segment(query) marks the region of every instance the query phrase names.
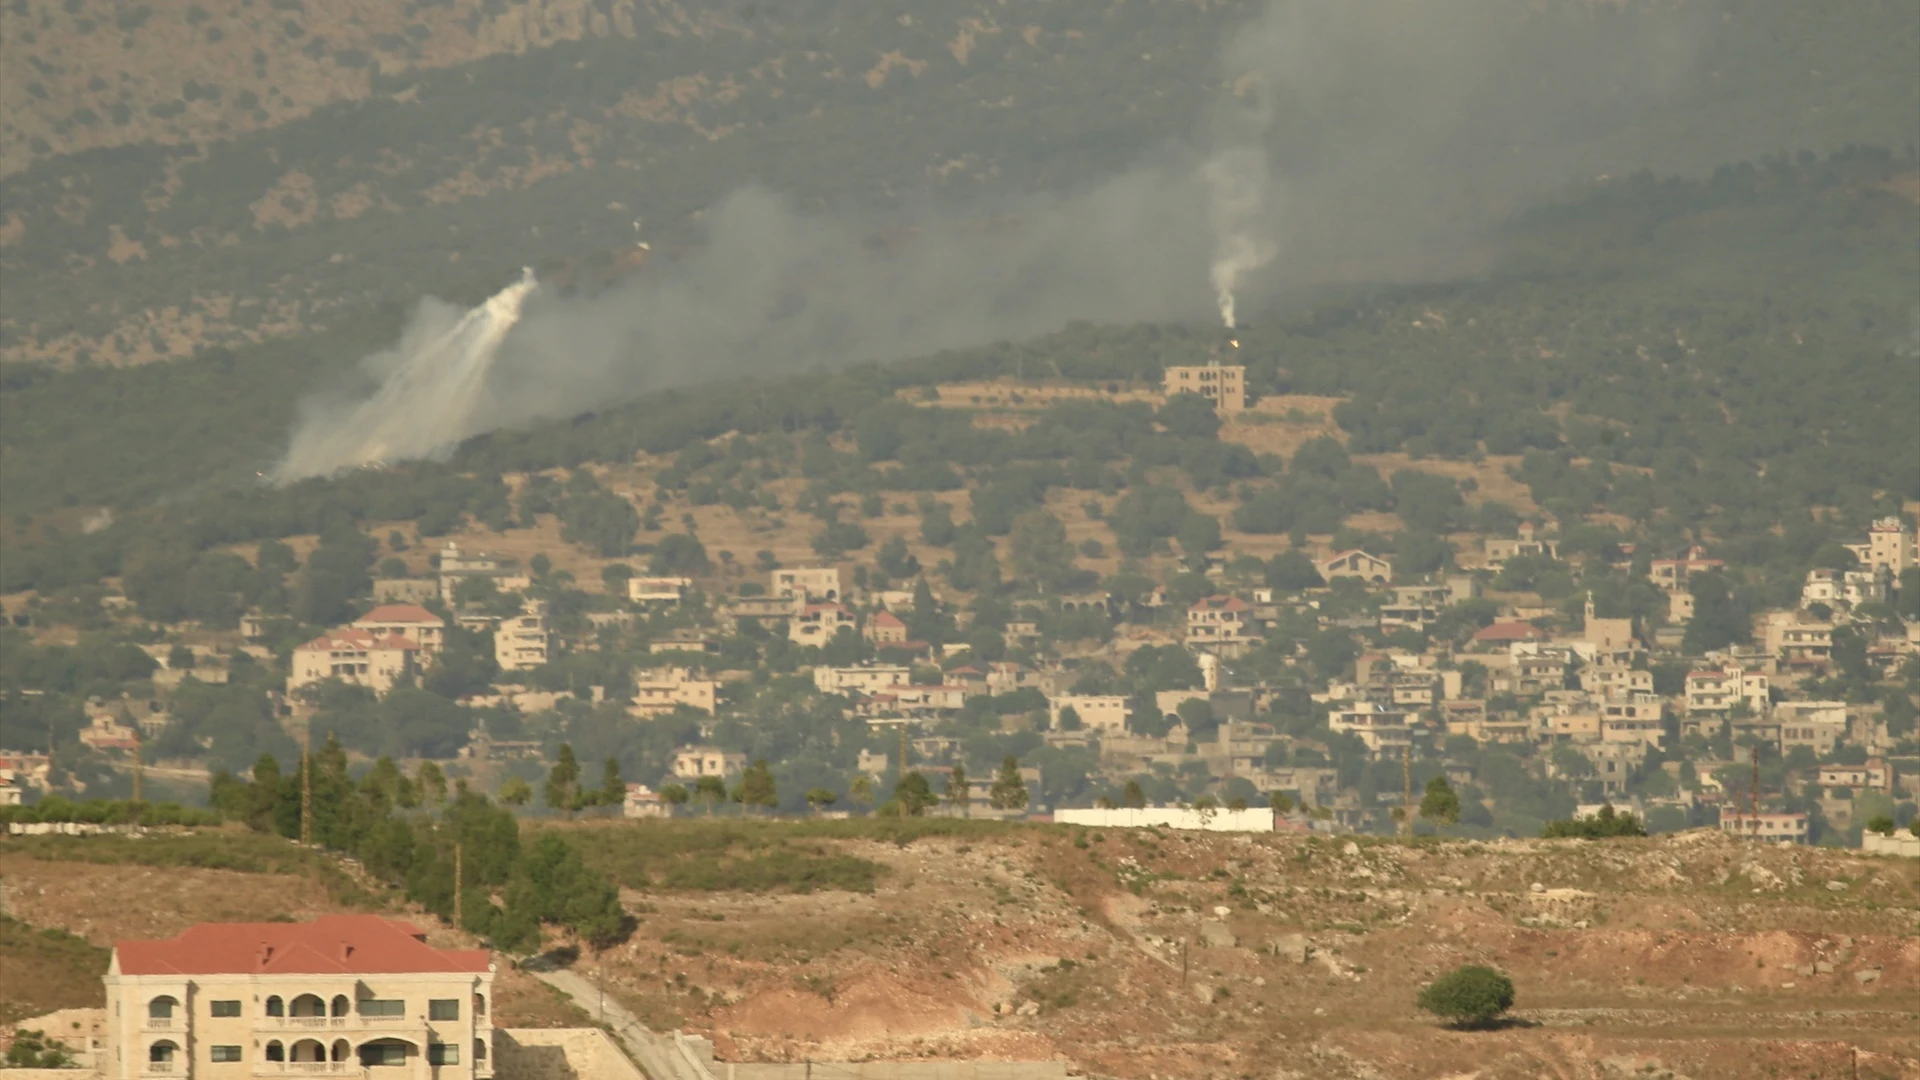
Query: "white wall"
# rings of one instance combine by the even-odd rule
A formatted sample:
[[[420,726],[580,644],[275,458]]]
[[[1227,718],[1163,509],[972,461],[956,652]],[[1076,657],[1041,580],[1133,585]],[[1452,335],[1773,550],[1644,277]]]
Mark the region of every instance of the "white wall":
[[[1272,832],[1275,828],[1273,810],[1265,808],[1252,808],[1244,810],[1221,809],[1206,811],[1174,807],[1170,808],[1068,809],[1056,810],[1052,816],[1055,823],[1094,827],[1135,828],[1158,826],[1180,829],[1225,832]]]

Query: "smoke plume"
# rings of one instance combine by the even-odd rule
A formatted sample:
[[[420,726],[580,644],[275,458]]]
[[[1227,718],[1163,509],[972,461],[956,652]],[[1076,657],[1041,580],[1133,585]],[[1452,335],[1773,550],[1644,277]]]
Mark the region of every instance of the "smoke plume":
[[[873,245],[881,223],[798,213],[778,193],[754,187],[721,198],[703,214],[704,245],[596,299],[525,295],[466,313],[428,300],[395,347],[364,364],[381,386],[363,402],[310,402],[275,478],[284,481],[374,462],[433,455],[474,434],[608,406],[657,388],[696,381],[893,359],[1047,333],[1068,322],[1187,319],[1212,309],[1230,327],[1243,309],[1319,281],[1404,279],[1476,266],[1484,225],[1571,179],[1646,165],[1653,136],[1676,143],[1662,111],[1686,94],[1708,26],[1690,4],[1541,4],[1517,0],[1277,0],[1231,37],[1213,73],[1221,90],[1182,145],[1139,148],[1140,167],[1080,190],[929,209]]]

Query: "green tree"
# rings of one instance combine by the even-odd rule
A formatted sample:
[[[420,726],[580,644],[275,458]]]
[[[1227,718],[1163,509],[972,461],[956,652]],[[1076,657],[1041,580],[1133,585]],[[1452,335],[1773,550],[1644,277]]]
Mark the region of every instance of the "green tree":
[[[938,804],[939,800],[923,774],[915,771],[909,772],[896,783],[887,811],[898,816],[907,817],[922,817],[926,810]]]
[[[685,786],[675,783],[664,784],[660,792],[661,798],[672,808],[676,809],[685,805],[690,800],[690,793]]]
[[[1466,965],[1445,974],[1423,989],[1417,999],[1418,1006],[1448,1022],[1451,1026],[1467,1028],[1487,1026],[1512,1007],[1515,997],[1514,986],[1509,978],[1492,968],[1480,965]]]
[[[949,806],[960,811],[963,816],[970,817],[970,800],[968,792],[968,780],[964,764],[956,761],[946,781],[945,792],[945,800]]]
[[[499,794],[500,801],[506,805],[518,808],[523,807],[531,800],[533,793],[532,787],[523,777],[511,776],[502,785]]]
[[[805,797],[811,809],[817,814],[838,800],[838,795],[831,790],[823,787],[815,787],[807,790]]]
[[[625,785],[617,759],[609,755],[604,761],[602,780],[600,787],[594,796],[594,801],[603,806],[614,808],[616,812],[623,807],[625,800]]]
[[[726,800],[728,795],[724,782],[717,776],[702,776],[696,780],[691,796],[706,805],[708,815],[711,816],[714,807],[719,803]]]
[[[1694,615],[1687,625],[1681,648],[1688,654],[1696,656],[1749,640],[1751,635],[1749,612],[1745,603],[1738,600],[1724,574],[1715,571],[1690,575],[1688,588],[1694,598]]]
[[[1144,808],[1147,804],[1147,797],[1143,788],[1137,779],[1129,779],[1122,789],[1121,804],[1127,808],[1138,809]]]
[[[1075,570],[1072,548],[1068,544],[1064,526],[1057,517],[1042,508],[1020,515],[1013,523],[1009,543],[1013,570],[1017,576],[1044,590],[1056,590],[1064,586]]]
[[[1020,774],[1018,760],[1014,755],[1006,755],[989,790],[989,803],[995,810],[1012,811],[1024,809],[1028,805],[1029,794],[1026,784]]]
[[[779,802],[776,782],[765,758],[756,760],[743,774],[739,786],[739,801],[748,809],[769,810],[776,808]]]
[[[1420,817],[1439,825],[1452,825],[1458,823],[1461,809],[1460,799],[1443,774],[1431,779],[1427,784],[1419,806]]]
[[[560,748],[557,761],[551,767],[545,783],[543,794],[545,803],[549,808],[560,811],[568,817],[581,806],[580,771],[571,743],[563,743]]]
[[[849,788],[849,799],[863,807],[869,807],[873,805],[875,797],[874,784],[872,778],[863,774],[854,778]]]
[[[437,807],[446,801],[448,790],[447,779],[442,769],[433,761],[424,761],[418,768],[415,781],[422,800],[428,806]]]

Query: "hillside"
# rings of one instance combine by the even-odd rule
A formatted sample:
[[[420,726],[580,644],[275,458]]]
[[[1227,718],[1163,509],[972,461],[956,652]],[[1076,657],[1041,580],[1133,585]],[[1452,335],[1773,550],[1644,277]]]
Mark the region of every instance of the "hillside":
[[[1065,1059],[1088,1076],[1391,1078],[1472,1075],[1492,1080],[1563,1076],[1897,1078],[1920,1069],[1913,1002],[1920,989],[1920,869],[1840,852],[1740,844],[1706,832],[1637,841],[1384,842],[931,823],[888,830],[854,823],[683,822],[574,824],[597,867],[613,873],[640,924],[632,939],[580,964],[650,1025],[710,1034],[722,1061],[957,1057]],[[12,917],[102,942],[119,933],[168,933],[198,918],[305,916],[328,906],[286,889],[296,880],[213,870],[176,871],[43,861],[48,852],[0,840]],[[1463,962],[1491,963],[1512,975],[1520,993],[1514,1021],[1494,1031],[1447,1031],[1411,1007],[1420,984]],[[129,909],[51,901],[84,885],[92,895],[163,884],[178,903]],[[553,1013],[507,992],[525,979],[503,965],[500,1011],[525,1024]],[[83,979],[33,998],[32,1008],[86,1004]],[[26,1008],[13,988],[0,994],[9,1015]]]
[[[15,0],[0,11],[6,60],[0,119],[0,268],[14,283],[0,322],[0,359],[133,364],[302,334],[354,321],[370,306],[436,293],[470,297],[517,266],[582,255],[634,229],[674,246],[697,239],[699,214],[720,194],[752,182],[788,195],[803,209],[854,208],[878,216],[934,198],[965,202],[1070,189],[1112,176],[1191,134],[1217,87],[1217,52],[1262,4],[1090,0],[1006,5],[618,3],[271,4],[264,8],[228,0],[124,4]],[[1715,28],[1693,61],[1703,78],[1654,116],[1588,135],[1574,162],[1696,170],[1788,147],[1829,151],[1853,143],[1904,144],[1920,102],[1909,59],[1920,38],[1910,5],[1874,0],[1819,14],[1786,1],[1694,0],[1689,18]],[[1605,18],[1572,0],[1562,9],[1512,3],[1514,22]]]

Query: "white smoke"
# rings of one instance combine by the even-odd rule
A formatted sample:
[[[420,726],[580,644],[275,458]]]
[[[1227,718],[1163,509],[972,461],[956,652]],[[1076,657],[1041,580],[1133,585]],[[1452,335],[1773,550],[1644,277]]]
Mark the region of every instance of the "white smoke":
[[[1217,70],[1227,90],[1199,120],[1190,148],[1161,148],[1149,164],[1076,192],[1021,197],[922,214],[875,245],[880,223],[798,213],[781,195],[752,187],[720,198],[702,214],[703,246],[596,297],[546,297],[519,311],[533,286],[525,280],[472,312],[426,301],[396,347],[364,362],[380,388],[363,402],[308,403],[276,481],[448,452],[465,437],[618,404],[666,386],[927,355],[1049,333],[1070,321],[1129,322],[1192,318],[1211,307],[1230,328],[1244,305],[1322,282],[1408,280],[1484,265],[1483,227],[1573,177],[1646,165],[1640,146],[1658,129],[1669,144],[1691,112],[1670,107],[1713,20],[1691,5],[1538,5],[1518,0],[1276,0],[1229,41]]]
[[[374,395],[356,404],[344,406],[310,402],[283,461],[274,468],[270,478],[278,484],[389,461],[433,457],[479,431],[489,405],[488,384],[494,362],[508,333],[520,319],[522,305],[537,286],[531,270],[523,269],[522,278],[468,312],[433,299],[423,302],[395,349],[366,358],[362,367],[382,382]]]

